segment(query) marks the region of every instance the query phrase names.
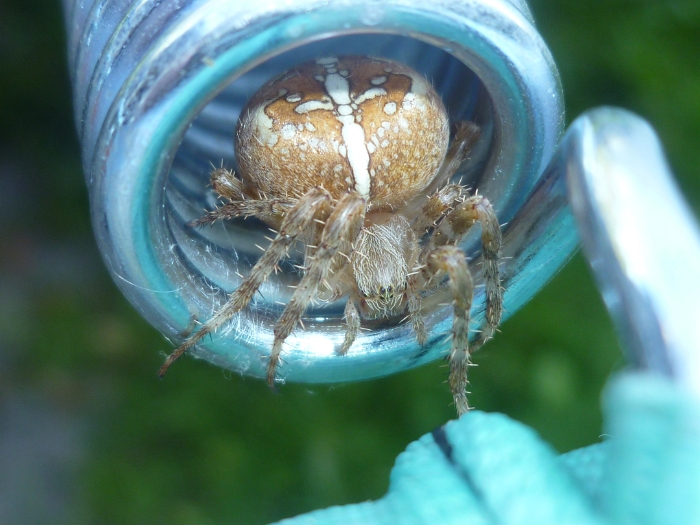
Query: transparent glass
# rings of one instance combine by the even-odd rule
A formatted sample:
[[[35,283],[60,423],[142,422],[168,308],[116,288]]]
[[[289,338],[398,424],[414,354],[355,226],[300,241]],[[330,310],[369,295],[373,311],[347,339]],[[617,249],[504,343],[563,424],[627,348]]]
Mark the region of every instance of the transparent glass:
[[[557,272],[575,250],[578,242],[561,171],[545,170],[563,130],[563,110],[559,75],[524,2],[515,0],[361,1],[182,0],[174,3],[157,0],[64,0],[76,115],[96,237],[106,263],[119,288],[149,322],[176,344],[192,327],[192,320],[206,320],[218,309],[257,260],[267,226],[250,218],[196,230],[185,225],[215,205],[216,197],[207,184],[212,165],[237,167],[232,134],[242,105],[265,81],[294,65],[322,55],[364,54],[402,61],[425,75],[441,94],[453,121],[470,119],[482,126],[482,141],[456,176],[490,199],[504,225],[504,277],[506,315],[512,315]],[[308,310],[305,325],[286,340],[280,376],[291,381],[332,382],[372,378],[413,367],[445,355],[449,347],[443,335],[451,329],[451,309],[437,296],[425,309],[429,343],[419,347],[408,324],[384,324],[362,332],[346,357],[336,355],[344,334],[343,303],[320,305]],[[262,287],[252,304],[217,333],[198,344],[194,355],[241,373],[262,377],[272,341],[272,328],[299,275],[288,263]],[[477,231],[462,242],[478,280],[480,256]],[[484,320],[484,288],[477,288],[473,311],[475,330]]]

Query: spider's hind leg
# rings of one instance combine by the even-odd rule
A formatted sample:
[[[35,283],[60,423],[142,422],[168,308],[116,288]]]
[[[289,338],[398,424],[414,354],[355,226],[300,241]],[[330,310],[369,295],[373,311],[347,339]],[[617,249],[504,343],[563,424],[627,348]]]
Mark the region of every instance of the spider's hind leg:
[[[235,177],[233,171],[218,167],[211,172],[211,184],[216,193],[222,198],[228,201],[188,224],[189,227],[198,227],[212,224],[219,220],[228,220],[240,217],[255,217],[272,224],[279,224],[284,216],[299,199],[293,198],[276,198],[265,196],[256,196],[242,181]]]

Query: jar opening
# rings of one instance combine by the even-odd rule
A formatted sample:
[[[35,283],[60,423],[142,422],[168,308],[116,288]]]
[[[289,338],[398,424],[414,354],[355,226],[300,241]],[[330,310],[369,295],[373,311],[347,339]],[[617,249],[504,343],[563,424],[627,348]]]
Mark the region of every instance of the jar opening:
[[[482,83],[470,69],[446,50],[414,38],[380,33],[356,33],[313,41],[280,53],[234,79],[206,105],[188,128],[174,157],[164,196],[168,227],[195,279],[205,284],[199,300],[203,315],[210,316],[225,299],[226,294],[236,289],[258,259],[272,234],[267,224],[254,218],[237,219],[195,229],[188,227],[188,223],[220,203],[208,181],[213,167],[237,168],[233,135],[241,110],[251,96],[266,82],[299,64],[324,56],[363,55],[394,60],[409,66],[423,75],[438,91],[446,107],[452,124],[464,120],[474,121],[481,127],[482,135],[477,147],[455,177],[473,188],[477,187],[489,153],[493,131],[493,113],[491,101]],[[256,313],[274,322],[291,296],[301,276],[296,266],[304,263],[301,243],[288,258],[280,264],[280,271],[270,276],[250,306]],[[333,304],[318,304],[308,309],[306,317],[321,323],[341,326],[345,298]]]

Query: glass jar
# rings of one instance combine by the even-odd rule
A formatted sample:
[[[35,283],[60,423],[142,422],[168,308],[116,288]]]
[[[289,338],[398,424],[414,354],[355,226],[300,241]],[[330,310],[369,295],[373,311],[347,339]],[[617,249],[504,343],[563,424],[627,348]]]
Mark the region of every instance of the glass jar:
[[[204,322],[216,312],[258,259],[268,227],[255,219],[237,220],[197,230],[185,225],[218,202],[207,182],[212,166],[237,167],[232,135],[242,106],[266,81],[293,66],[319,56],[356,54],[383,57],[403,62],[425,75],[441,94],[452,120],[473,120],[482,128],[482,139],[456,177],[491,201],[503,226],[504,242],[502,267],[506,316],[511,315],[551,278],[573,253],[578,243],[560,172],[546,169],[564,128],[561,86],[552,58],[536,29],[524,0],[447,0],[438,2],[354,0],[341,1],[297,0],[292,2],[212,0],[64,0],[76,116],[96,238],[108,269],[121,290],[142,315],[176,345],[193,327],[193,320]],[[451,328],[452,309],[435,301],[425,310],[428,344],[419,347],[409,323],[386,324],[361,332],[346,357],[335,355],[344,337],[343,301],[310,307],[304,319],[305,330],[298,329],[286,340],[279,375],[288,381],[335,382],[377,377],[419,365],[445,355],[450,345],[443,337]],[[194,355],[245,375],[263,376],[273,337],[272,328],[300,275],[286,262],[261,288],[251,304],[216,333],[197,344]],[[480,283],[478,230],[461,242]],[[475,330],[484,320],[484,290],[477,287],[472,314]]]

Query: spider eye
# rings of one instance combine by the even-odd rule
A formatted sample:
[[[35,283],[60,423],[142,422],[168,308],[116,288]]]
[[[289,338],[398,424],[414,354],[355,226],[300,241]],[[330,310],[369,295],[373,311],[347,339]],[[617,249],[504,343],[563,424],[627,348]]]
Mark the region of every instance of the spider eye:
[[[393,292],[393,287],[390,285],[387,289],[388,292],[391,293]]]
[[[386,291],[384,287],[382,287],[384,286],[380,287],[379,291],[382,296]]]

